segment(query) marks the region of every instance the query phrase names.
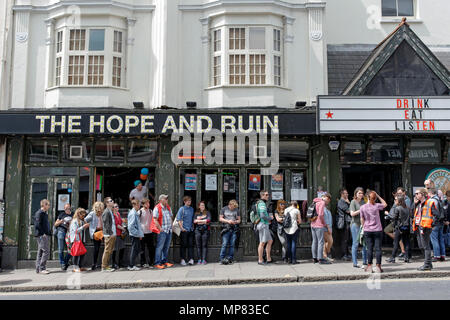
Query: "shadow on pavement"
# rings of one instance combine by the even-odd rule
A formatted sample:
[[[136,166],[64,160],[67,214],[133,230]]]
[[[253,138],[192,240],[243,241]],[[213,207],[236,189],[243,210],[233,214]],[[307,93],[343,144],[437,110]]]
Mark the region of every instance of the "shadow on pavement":
[[[16,280],[4,281],[0,281],[0,286],[7,286],[23,284],[25,283],[32,282],[32,279],[25,279],[21,280]]]

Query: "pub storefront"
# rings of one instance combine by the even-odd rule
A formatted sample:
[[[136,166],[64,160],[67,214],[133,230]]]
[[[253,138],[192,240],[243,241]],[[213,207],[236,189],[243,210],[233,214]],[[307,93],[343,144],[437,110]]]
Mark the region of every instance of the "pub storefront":
[[[147,112],[131,112],[127,110],[110,111],[102,113],[73,110],[15,112],[11,111],[0,114],[1,130],[7,141],[7,161],[5,191],[4,267],[10,268],[29,266],[35,258],[37,248],[33,233],[33,215],[39,208],[40,199],[48,198],[51,203],[49,217],[51,226],[67,202],[74,208],[81,207],[91,210],[93,203],[110,196],[120,205],[122,217],[126,217],[130,208],[129,193],[134,187],[133,182],[140,178],[142,168],[149,168],[148,181],[149,195],[152,207],[159,195],[165,193],[169,195],[169,202],[175,214],[180,206],[184,195],[190,195],[196,205],[201,200],[205,201],[212,215],[212,224],[209,248],[209,260],[217,261],[221,243],[219,216],[220,209],[233,199],[238,201],[242,218],[240,243],[236,255],[237,260],[252,259],[256,254],[257,242],[247,213],[252,203],[263,189],[269,190],[274,206],[278,199],[291,200],[308,203],[312,196],[311,146],[315,143],[315,113],[308,111],[273,109],[244,111],[217,110],[209,112],[180,110],[154,110]],[[268,142],[264,145],[258,135],[257,145],[248,137],[241,141],[243,149],[238,148],[238,137],[231,145],[223,144],[223,161],[207,162],[206,151],[212,144],[204,139],[200,141],[203,153],[187,152],[187,148],[175,149],[180,145],[181,137],[174,138],[174,133],[188,132],[191,137],[213,131],[226,138],[225,129],[234,129],[239,132],[245,130],[247,134],[252,128],[259,133],[268,133]],[[309,227],[305,225],[303,235],[299,241],[298,250],[306,250],[310,242]],[[175,236],[170,254],[178,261],[179,238]],[[51,239],[51,259],[57,259],[57,241]],[[279,151],[279,159],[272,158],[272,139]],[[275,162],[279,162],[269,174],[264,175],[260,168],[272,166]],[[91,242],[87,241],[88,249],[86,263],[90,263],[93,250],[89,250]],[[280,244],[274,246],[274,255],[281,255]],[[217,150],[212,154],[219,159]],[[227,152],[233,156],[227,158]]]

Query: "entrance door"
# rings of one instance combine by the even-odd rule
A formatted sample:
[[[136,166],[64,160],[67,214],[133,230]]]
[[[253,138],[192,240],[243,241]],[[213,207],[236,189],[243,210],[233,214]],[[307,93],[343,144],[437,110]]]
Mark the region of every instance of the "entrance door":
[[[37,242],[34,236],[34,213],[40,209],[40,201],[47,198],[50,202],[49,217],[50,230],[51,229],[59,214],[63,212],[65,203],[70,203],[74,210],[78,204],[78,193],[77,179],[74,177],[38,177],[32,178],[27,186],[26,194],[30,195],[26,204],[26,208],[25,226],[27,226],[27,230],[23,244],[21,247],[19,259],[35,259],[37,252]],[[49,259],[57,258],[57,253],[58,247],[56,238],[52,236],[50,240],[50,252],[52,253]]]

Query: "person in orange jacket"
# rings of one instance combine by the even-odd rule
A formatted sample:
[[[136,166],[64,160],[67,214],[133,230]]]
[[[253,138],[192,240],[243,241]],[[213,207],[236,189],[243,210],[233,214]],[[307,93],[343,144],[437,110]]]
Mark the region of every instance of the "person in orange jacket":
[[[425,257],[424,265],[418,268],[419,271],[429,271],[433,268],[431,254],[432,250],[431,245],[431,234],[434,220],[433,217],[438,216],[439,213],[434,199],[428,198],[428,191],[423,188],[415,191],[415,203],[416,205],[414,214],[413,227],[413,231],[417,233],[417,236],[419,247],[423,249]]]

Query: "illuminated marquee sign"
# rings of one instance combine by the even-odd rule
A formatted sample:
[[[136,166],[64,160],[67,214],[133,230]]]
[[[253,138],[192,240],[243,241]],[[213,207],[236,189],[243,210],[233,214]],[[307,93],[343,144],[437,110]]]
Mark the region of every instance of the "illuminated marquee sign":
[[[450,133],[450,97],[376,97],[320,96],[319,99],[317,132],[322,134],[331,133],[335,134],[338,133]]]

